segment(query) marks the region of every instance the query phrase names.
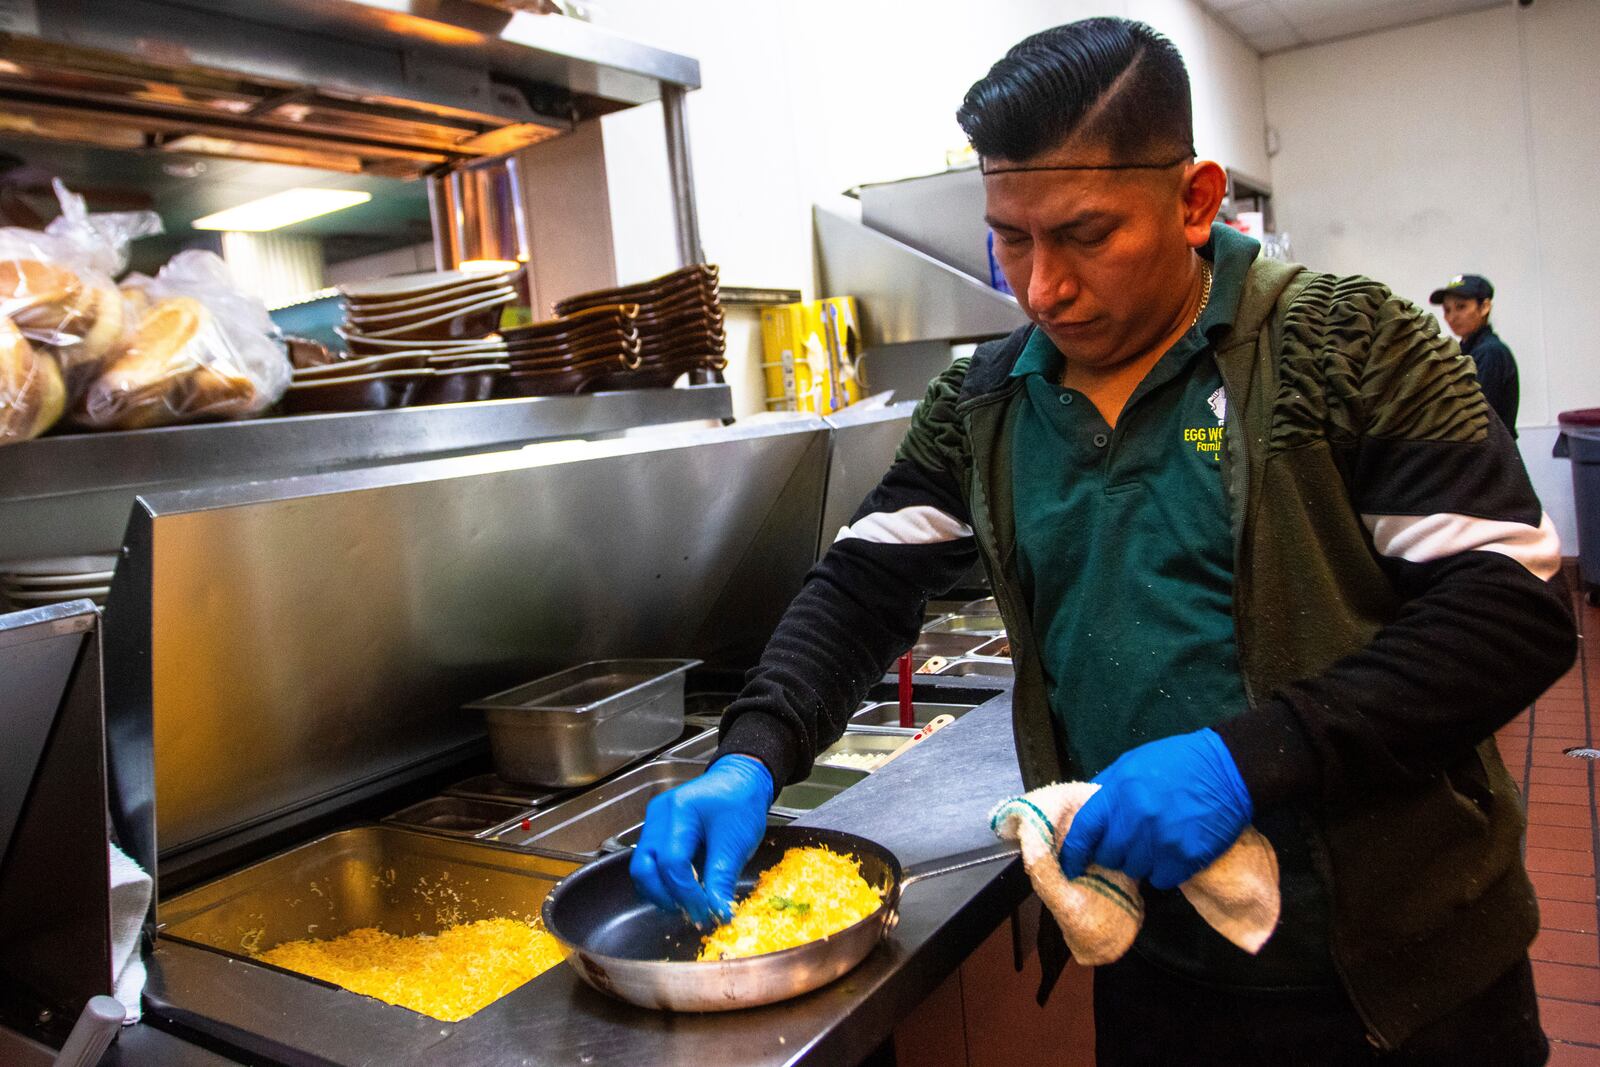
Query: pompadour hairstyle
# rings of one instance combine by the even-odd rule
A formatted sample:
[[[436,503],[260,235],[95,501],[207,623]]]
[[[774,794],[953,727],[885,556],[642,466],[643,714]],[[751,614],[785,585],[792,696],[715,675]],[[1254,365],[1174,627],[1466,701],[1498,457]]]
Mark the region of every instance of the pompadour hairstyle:
[[[1171,41],[1144,23],[1115,17],[1099,17],[1066,24],[1035,34],[1018,43],[969,90],[956,117],[980,157],[1022,162],[1076,137],[1083,143],[1107,147],[1119,163],[1173,159],[1193,152],[1192,108],[1188,75],[1181,54]]]

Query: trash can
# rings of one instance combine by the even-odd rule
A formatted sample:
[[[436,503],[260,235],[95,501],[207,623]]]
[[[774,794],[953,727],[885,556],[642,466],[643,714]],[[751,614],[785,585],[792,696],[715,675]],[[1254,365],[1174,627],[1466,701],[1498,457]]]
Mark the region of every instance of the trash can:
[[[1600,407],[1560,413],[1558,418],[1560,429],[1553,455],[1571,459],[1578,542],[1580,580],[1590,604],[1600,604]]]

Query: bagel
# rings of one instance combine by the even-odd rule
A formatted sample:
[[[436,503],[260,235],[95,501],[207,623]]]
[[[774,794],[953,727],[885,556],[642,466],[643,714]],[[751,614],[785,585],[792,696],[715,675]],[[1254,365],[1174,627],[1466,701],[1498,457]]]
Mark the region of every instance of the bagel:
[[[46,431],[61,417],[66,405],[66,390],[58,364],[51,355],[36,350],[9,319],[0,318],[0,443],[31,439]]]
[[[79,420],[94,426],[121,429],[136,429],[167,424],[202,415],[230,415],[247,413],[256,398],[256,384],[246,375],[232,372],[228,361],[218,359],[212,350],[220,341],[209,312],[198,300],[186,297],[169,297],[151,304],[106,364],[98,379],[91,385],[78,409]]]
[[[94,296],[77,273],[65,267],[37,260],[0,260],[0,313],[10,317],[24,333],[34,333],[39,340],[54,342],[59,337],[75,337],[92,311]]]

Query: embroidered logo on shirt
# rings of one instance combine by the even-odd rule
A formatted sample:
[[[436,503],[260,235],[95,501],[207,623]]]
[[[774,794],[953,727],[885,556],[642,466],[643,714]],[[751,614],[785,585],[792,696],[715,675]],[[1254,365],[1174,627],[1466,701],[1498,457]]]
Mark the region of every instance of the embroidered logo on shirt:
[[[1220,462],[1221,447],[1226,406],[1225,388],[1219,387],[1207,399],[1207,404],[1217,421],[1215,426],[1184,427],[1183,432],[1184,443],[1192,443],[1196,452],[1210,457],[1214,462]]]

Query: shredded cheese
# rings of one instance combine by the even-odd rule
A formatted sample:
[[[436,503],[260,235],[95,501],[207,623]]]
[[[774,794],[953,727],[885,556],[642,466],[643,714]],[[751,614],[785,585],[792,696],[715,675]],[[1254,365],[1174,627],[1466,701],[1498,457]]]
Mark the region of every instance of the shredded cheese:
[[[464,1019],[562,961],[563,953],[558,942],[538,924],[500,917],[457,925],[435,935],[397,936],[372,928],[357,929],[334,939],[285,942],[255,958],[448,1022]]]
[[[752,893],[734,907],[732,918],[705,938],[698,958],[703,961],[737,958],[782,950],[831,936],[873,913],[882,905],[883,890],[870,885],[860,873],[860,861],[824,848],[790,848],[780,862],[762,873]]]
[[[836,766],[872,772],[890,759],[891,753],[843,752],[821,755],[816,762],[822,765]]]

